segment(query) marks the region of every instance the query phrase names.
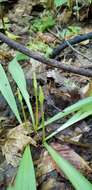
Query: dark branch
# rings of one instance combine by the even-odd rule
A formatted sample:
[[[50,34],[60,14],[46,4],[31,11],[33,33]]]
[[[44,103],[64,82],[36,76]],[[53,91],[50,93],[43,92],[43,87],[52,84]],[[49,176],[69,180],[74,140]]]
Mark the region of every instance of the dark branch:
[[[92,39],[92,32],[82,35],[79,35],[69,40],[68,39],[69,44],[73,45],[81,42],[88,39]],[[59,45],[55,48],[54,48],[52,53],[51,58],[54,58],[60,54],[62,50],[63,50],[67,47],[69,46],[65,40],[64,42]]]
[[[47,58],[39,53],[38,52],[34,52],[30,50],[24,46],[10,39],[6,36],[0,32],[0,40],[8,45],[12,48],[19,51],[20,52],[32,58],[45,64],[49,66],[50,66],[54,67],[59,68],[65,71],[70,72],[81,75],[89,77],[92,77],[92,71],[88,69],[79,68],[69,65],[66,64],[66,65],[58,61],[51,59]]]

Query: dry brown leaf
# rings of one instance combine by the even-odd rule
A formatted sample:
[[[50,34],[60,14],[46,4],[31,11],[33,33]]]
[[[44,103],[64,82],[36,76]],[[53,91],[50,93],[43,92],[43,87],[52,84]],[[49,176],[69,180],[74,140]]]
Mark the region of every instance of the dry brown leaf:
[[[31,145],[36,146],[36,142],[29,136],[26,136],[32,132],[29,121],[27,124],[27,126],[24,126],[24,124],[18,126],[10,130],[9,131],[7,134],[7,139],[6,137],[3,147],[2,145],[2,149],[3,155],[5,155],[6,160],[9,165],[10,162],[13,166],[17,166],[19,163],[20,157],[21,159],[22,153],[23,151],[25,146],[28,144],[33,144]]]
[[[52,143],[52,147],[57,151],[59,151],[57,152],[72,164],[78,169],[84,171],[82,172],[86,171],[90,173],[91,171],[92,173],[92,170],[88,165],[86,161],[79,155],[71,148],[67,145],[62,145],[58,143]]]
[[[77,154],[73,149],[66,145],[62,145],[58,143],[54,142],[56,143],[52,143],[51,146],[62,156],[72,164],[78,169],[84,173],[85,175],[89,173],[92,173],[92,170],[84,160],[84,159]],[[54,170],[56,170],[64,177],[62,172],[59,169],[55,163],[52,159],[51,157],[45,149],[44,153],[43,151],[39,159],[37,166],[37,176],[38,178],[41,177]]]
[[[50,43],[54,43],[56,41],[56,37],[52,36],[53,35],[49,33],[45,33],[45,34],[41,32],[38,32],[37,35],[37,40],[40,40],[45,43],[49,44]]]

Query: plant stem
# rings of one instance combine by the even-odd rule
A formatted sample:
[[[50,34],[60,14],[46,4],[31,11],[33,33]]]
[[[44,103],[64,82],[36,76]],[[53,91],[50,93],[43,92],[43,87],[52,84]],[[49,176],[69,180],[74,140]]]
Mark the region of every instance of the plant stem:
[[[34,81],[33,79],[34,90],[34,94],[36,99],[36,106],[35,119],[35,132],[37,132],[38,126],[38,89],[37,84],[36,75],[34,71],[33,77]]]
[[[25,124],[25,127],[27,127],[26,122],[27,124],[27,120],[25,111],[22,99],[22,96],[19,90],[20,89],[17,90],[18,96],[19,102],[20,102],[23,116]]]
[[[45,140],[45,131],[44,118],[43,105],[42,106],[41,110],[42,108],[42,135],[43,133],[42,137],[42,141],[44,144]]]
[[[35,125],[36,132],[38,128],[38,100],[37,93],[35,94],[36,100],[36,114],[35,112],[36,116],[36,127]]]
[[[20,104],[21,102],[21,106],[24,119],[25,125],[27,127],[26,125],[27,121],[26,115],[23,103],[21,100]]]
[[[77,8],[76,13],[77,19],[79,22],[79,13],[78,4],[78,0],[76,0],[76,6]]]

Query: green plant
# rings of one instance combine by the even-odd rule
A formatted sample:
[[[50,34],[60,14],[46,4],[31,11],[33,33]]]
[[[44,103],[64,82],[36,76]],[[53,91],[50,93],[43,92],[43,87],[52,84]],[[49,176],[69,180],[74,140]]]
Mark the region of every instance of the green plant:
[[[36,100],[36,108],[35,119],[36,121],[35,124],[36,122],[35,127],[35,131],[39,130],[38,129],[38,110],[39,112],[38,107],[38,92],[37,85],[36,74],[34,72],[34,78],[33,76],[34,82],[33,80],[34,88],[34,93]]]
[[[46,140],[50,138],[58,133],[64,129],[70,126],[76,122],[81,120],[90,115],[92,115],[92,97],[87,98],[78,102],[73,105],[68,107],[64,111],[57,114],[51,118],[46,121],[44,121],[44,113],[43,109],[44,97],[43,92],[41,87],[39,87],[39,93],[38,95],[36,78],[34,75],[34,79],[35,95],[37,99],[39,94],[39,97],[40,107],[42,115],[42,123],[40,127],[38,127],[38,120],[37,122],[37,126],[35,129],[35,120],[39,117],[37,116],[36,115],[37,118],[35,118],[33,113],[31,104],[29,99],[29,95],[26,88],[26,83],[23,71],[20,66],[17,59],[18,55],[12,60],[9,65],[9,70],[19,89],[28,107],[30,115],[31,115],[33,127],[36,132],[42,128],[43,132],[43,135],[42,140],[45,147],[51,155],[52,157],[60,168],[65,174],[69,179],[75,188],[76,190],[80,190],[82,189],[86,190],[90,190],[92,189],[92,185],[88,182],[86,178],[81,175],[75,168],[64,159],[54,150],[46,143]],[[21,161],[17,176],[16,177],[15,181],[14,186],[9,186],[8,190],[24,190],[22,189],[31,190],[35,190],[36,188],[36,183],[33,164],[29,145],[27,145],[24,152],[23,157]],[[17,108],[14,96],[11,89],[10,85],[3,68],[1,64],[0,67],[0,89],[5,98],[10,106],[20,124],[22,122]],[[70,114],[73,113],[73,116],[63,125],[53,133],[51,134],[47,137],[45,137],[45,127],[51,123],[68,115]],[[21,96],[19,93],[20,97],[20,101],[22,102]],[[38,108],[37,109],[37,115],[38,113]],[[36,105],[38,106],[38,103]],[[22,106],[23,108],[23,103]],[[38,102],[38,98],[37,101]]]
[[[47,149],[49,153],[60,169],[61,169],[71,182],[73,186],[74,186],[76,190],[83,190],[81,189],[86,190],[91,190],[92,188],[92,184],[90,183],[89,182],[83,175],[80,174],[82,173],[80,173],[67,161],[62,157],[50,146],[46,143],[44,143],[45,148]]]
[[[13,186],[10,186],[6,189],[9,190],[36,190],[36,184],[35,175],[33,163],[31,154],[30,149],[31,148],[27,145],[24,152],[23,157],[20,164],[18,172],[16,177],[15,182]]]
[[[31,115],[33,127],[35,128],[35,121],[33,112],[32,107],[30,102],[30,98],[26,88],[26,82],[23,71],[20,65],[18,64],[16,56],[13,60],[13,61],[10,62],[9,67],[9,71],[11,74],[13,78],[17,84],[20,91],[28,107],[30,115]]]
[[[31,49],[36,51],[36,50],[41,52],[42,53],[46,56],[48,56],[52,53],[52,49],[49,45],[44,43],[44,42],[37,40],[33,41],[32,41],[28,43],[28,47],[31,48]]]
[[[61,6],[65,4],[71,9],[72,9],[73,1],[74,0],[54,0],[55,2],[56,7],[57,7]]]
[[[0,65],[0,89],[4,97],[5,98],[9,105],[16,117],[20,124],[21,123],[22,123],[18,110],[14,96],[10,85],[5,73],[5,72],[1,64]]]
[[[40,106],[42,117],[42,123],[43,137],[43,144],[45,140],[45,131],[44,118],[44,109],[43,111],[44,98],[43,90],[42,89],[40,85],[39,88],[39,98]]]
[[[23,99],[21,94],[18,88],[17,90],[18,100],[19,100],[21,107],[24,120],[25,126],[27,122],[27,120],[25,110],[23,104]]]
[[[44,16],[41,18],[40,19],[36,19],[33,23],[32,27],[31,27],[34,31],[38,31],[43,32],[47,30],[55,25],[55,21],[51,15],[49,13],[48,16]]]
[[[68,27],[64,29],[60,32],[58,32],[59,37],[62,39],[63,39],[68,36],[75,35],[77,35],[81,33],[81,28],[77,26],[68,26]]]
[[[54,0],[56,7],[63,6],[61,5],[67,4],[68,0]]]

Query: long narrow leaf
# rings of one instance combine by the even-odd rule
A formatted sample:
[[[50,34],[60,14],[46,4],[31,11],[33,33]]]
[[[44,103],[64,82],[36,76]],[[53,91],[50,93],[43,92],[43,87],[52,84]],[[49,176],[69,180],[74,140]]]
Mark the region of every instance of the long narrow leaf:
[[[47,140],[54,136],[63,130],[69,127],[79,121],[89,116],[90,115],[92,115],[92,105],[89,106],[85,108],[87,109],[85,111],[84,109],[79,111],[72,116],[68,121],[61,126],[55,131],[52,133],[47,137],[46,136],[46,140]]]
[[[10,186],[7,190],[36,190],[36,184],[35,175],[32,159],[30,149],[29,145],[28,145],[25,150],[24,154],[19,167],[18,173],[15,180],[14,186]]]
[[[18,63],[16,59],[16,58],[12,60],[9,65],[9,71],[11,74],[13,78],[17,84],[21,92],[21,93],[23,96],[28,107],[32,120],[33,125],[34,127],[35,123],[32,107],[30,101],[28,91],[27,93],[26,82],[25,77],[23,71],[21,67]]]
[[[46,126],[56,121],[57,120],[58,120],[68,115],[73,112],[80,110],[82,108],[83,110],[83,106],[86,111],[86,106],[91,105],[92,103],[92,96],[90,97],[89,97],[79,101],[76,103],[66,108],[62,111],[57,114],[46,121],[45,121],[44,125],[45,123],[45,127]],[[39,128],[39,129],[42,128],[41,124]]]
[[[66,160],[60,155],[50,146],[46,143],[44,145],[46,149],[47,149],[49,153],[52,157],[55,162],[56,162],[58,166],[68,178],[72,184],[75,188],[77,190],[92,190],[92,185],[81,173],[77,170]]]
[[[15,99],[10,85],[7,77],[3,68],[1,64],[0,65],[0,90],[2,93],[5,99],[9,105],[11,109],[15,115],[17,119],[19,122],[20,123],[21,123],[21,119],[18,111]]]
[[[75,114],[65,123],[52,133],[48,136],[47,135],[46,140],[50,139],[51,138],[63,130],[74,124],[74,123],[78,121],[81,114],[80,111],[79,112]]]

